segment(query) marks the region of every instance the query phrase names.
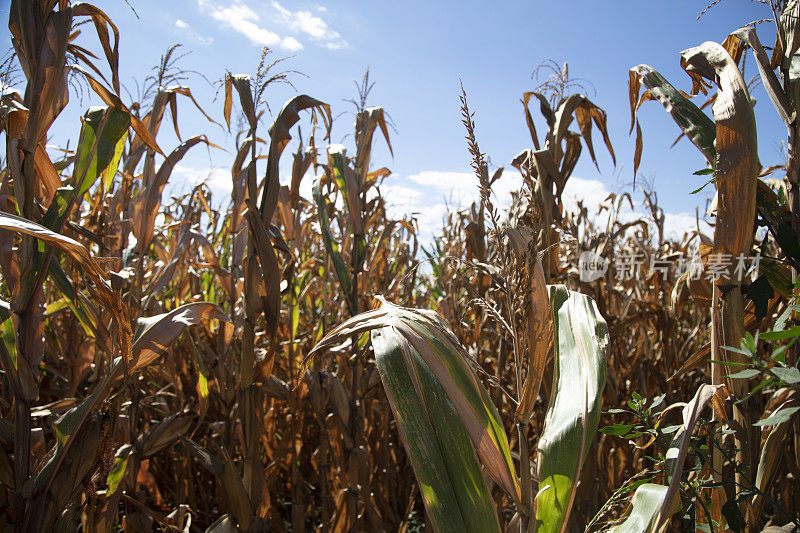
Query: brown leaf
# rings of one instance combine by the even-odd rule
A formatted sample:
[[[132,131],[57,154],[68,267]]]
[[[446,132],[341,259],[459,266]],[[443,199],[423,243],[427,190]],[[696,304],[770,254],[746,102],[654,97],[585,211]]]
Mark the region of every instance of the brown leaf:
[[[681,64],[687,72],[715,81],[720,86],[713,109],[716,124],[716,167],[715,174],[718,198],[718,205],[714,239],[713,253],[726,255],[733,258],[749,253],[753,238],[753,224],[741,222],[755,219],[757,177],[759,166],[757,151],[755,118],[747,86],[737,66],[722,46],[713,42],[707,42],[702,45],[685,51],[681,55]],[[729,272],[715,281],[719,286],[733,282]]]
[[[118,51],[119,43],[119,32],[117,28],[108,16],[100,9],[90,4],[81,2],[73,5],[73,15],[77,17],[80,16],[87,16],[92,18],[100,43],[112,72],[112,82],[115,93],[119,94],[120,90],[120,86],[118,69],[119,63],[119,55]],[[109,26],[114,34],[114,43],[111,47],[108,30]]]
[[[84,245],[70,238],[50,230],[33,222],[9,213],[0,212],[0,228],[21,233],[35,237],[59,249],[71,257],[77,263],[87,269],[89,273],[101,278],[108,278],[103,270],[94,260]]]
[[[554,329],[549,294],[545,279],[540,255],[534,251],[528,262],[527,268],[533,271],[528,274],[528,289],[531,298],[526,304],[526,326],[525,337],[528,350],[528,368],[523,388],[515,414],[516,418],[526,424],[532,415],[535,400],[539,393],[548,360],[552,349]]]
[[[770,65],[770,61],[759,40],[755,28],[751,26],[745,26],[735,31],[731,35],[739,38],[751,48],[764,86],[775,108],[783,122],[788,126],[794,119],[794,114],[791,104],[778,79]],[[793,1],[797,6],[797,0]]]
[[[133,361],[129,371],[134,371],[146,366],[165,353],[185,329],[189,326],[199,324],[207,320],[216,319],[224,321],[229,321],[221,308],[215,304],[207,302],[194,302],[179,307],[171,312],[139,319],[137,326],[139,332],[136,336],[132,346],[132,357]]]

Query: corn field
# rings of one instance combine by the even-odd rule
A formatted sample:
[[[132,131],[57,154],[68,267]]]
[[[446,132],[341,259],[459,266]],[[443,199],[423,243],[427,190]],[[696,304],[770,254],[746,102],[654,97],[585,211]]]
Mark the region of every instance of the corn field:
[[[373,147],[392,149],[392,123],[382,107],[367,107],[368,73],[359,87],[354,127],[343,145],[330,140],[338,106],[298,92],[270,119],[266,111],[273,84],[286,81],[266,49],[255,76],[217,71],[219,100],[202,102],[169,71],[169,52],[139,102],[120,93],[118,42],[125,37],[99,6],[62,0],[10,0],[8,27],[12,48],[1,67],[0,126],[6,145],[0,173],[0,531],[247,531],[511,531],[515,532],[800,531],[800,303],[800,146],[800,1],[764,1],[768,21],[734,30],[722,43],[709,41],[675,55],[689,79],[669,81],[650,65],[633,66],[627,74],[635,153],[615,153],[602,103],[575,91],[566,64],[543,63],[554,75],[522,96],[518,119],[531,132],[511,164],[523,179],[513,198],[499,198],[493,187],[503,174],[480,149],[481,113],[460,90],[466,157],[479,183],[470,209],[451,209],[432,240],[423,239],[415,215],[396,216],[381,188],[392,171],[373,161]],[[633,161],[634,175],[648,152],[670,148],[645,142],[647,128],[671,127],[698,148],[697,183],[709,197],[707,229],[670,238],[654,184],[639,180],[628,190],[609,195],[597,210],[565,202],[564,189],[580,158]],[[204,183],[175,195],[173,170],[191,150],[223,148],[210,132],[181,138],[177,109],[196,107],[212,125],[232,133],[231,197],[221,197]],[[746,59],[786,127],[786,164],[761,167]],[[76,139],[55,149],[50,131],[78,90],[88,102]],[[639,258],[637,276],[613,262],[588,278],[585,262],[622,255]],[[640,122],[639,108],[661,104],[667,112],[660,124]],[[757,256],[761,261],[743,275],[719,259]],[[714,277],[696,276],[673,265],[690,256]],[[180,144],[167,146],[161,130],[174,130]],[[10,72],[19,72],[19,88],[10,87]],[[310,198],[301,194],[301,183],[312,183]]]

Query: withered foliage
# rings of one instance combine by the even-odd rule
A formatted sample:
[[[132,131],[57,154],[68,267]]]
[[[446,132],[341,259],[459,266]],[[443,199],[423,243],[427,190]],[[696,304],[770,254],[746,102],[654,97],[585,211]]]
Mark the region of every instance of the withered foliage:
[[[497,209],[492,190],[503,169],[490,177],[463,94],[469,146],[480,184],[471,210],[449,212],[430,250],[423,251],[413,216],[392,217],[380,185],[392,172],[371,162],[374,143],[391,145],[385,110],[365,105],[371,86],[367,74],[359,87],[351,149],[328,143],[333,118],[330,106],[304,94],[289,100],[269,127],[264,112],[271,82],[286,82],[286,72],[271,76],[263,63],[256,77],[224,74],[224,103],[216,111],[196,101],[182,76],[166,75],[175,48],[169,50],[139,101],[126,106],[120,95],[117,28],[98,7],[61,0],[11,0],[9,27],[26,90],[2,92],[0,123],[6,142],[0,189],[0,531],[110,531],[120,527],[127,531],[409,531],[425,524],[419,491],[378,375],[367,336],[353,336],[302,371],[301,362],[332,327],[373,306],[377,295],[403,307],[435,309],[452,328],[501,414],[517,462],[536,445],[552,385],[552,328],[545,284],[560,283],[591,296],[608,323],[610,341],[604,406],[622,408],[633,393],[685,402],[703,381],[710,355],[712,285],[653,268],[651,260],[675,260],[716,244],[698,233],[668,239],[655,192],[645,188],[644,216],[629,193],[611,194],[593,213],[580,202],[570,211],[561,195],[584,147],[596,163],[591,127],[595,124],[613,161],[605,112],[583,95],[571,94],[566,64],[544,84],[545,93],[524,93],[522,103],[533,146],[513,161],[524,180],[507,213]],[[168,197],[169,181],[182,158],[195,147],[219,148],[200,131],[171,148],[159,143],[159,132],[168,114],[179,138],[178,106],[188,102],[230,127],[235,107],[243,118],[233,149],[231,198],[220,199],[202,182],[185,194]],[[588,452],[572,510],[571,526],[588,524],[602,507],[607,518],[622,516],[624,500],[606,501],[629,479],[643,472],[658,476],[646,438],[631,445],[612,435],[598,435]],[[74,149],[55,152],[46,146],[48,131],[70,98],[69,76],[80,76],[106,107],[87,111]],[[800,509],[800,473],[793,454],[778,454],[766,509]],[[625,254],[639,258],[640,275],[628,276],[614,265],[596,281],[582,282],[577,269],[582,252],[609,258]],[[520,519],[506,493],[489,481],[503,528],[519,530]],[[786,301],[776,294],[766,318],[757,318],[752,305],[742,310],[746,330],[765,329]],[[534,470],[521,472],[523,499],[537,494]],[[104,54],[101,59],[79,44],[91,28]],[[529,105],[537,101],[546,123],[540,138]],[[781,398],[758,398],[752,412],[770,412]],[[280,157],[292,145],[290,173],[281,175]],[[302,180],[313,180],[313,198],[300,195]],[[5,81],[15,76],[10,58],[1,64]],[[798,453],[796,436],[779,444]],[[622,421],[604,413],[601,426]],[[298,123],[311,133],[305,140],[295,127]],[[752,204],[755,190],[739,200]]]

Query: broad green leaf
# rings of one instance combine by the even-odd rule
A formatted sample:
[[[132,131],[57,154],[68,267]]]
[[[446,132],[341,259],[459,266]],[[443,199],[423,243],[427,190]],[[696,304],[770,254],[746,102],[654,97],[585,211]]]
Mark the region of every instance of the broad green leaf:
[[[795,367],[784,368],[786,367],[777,367],[777,366],[773,368],[772,367],[771,372],[775,375],[782,381],[788,384],[793,384],[800,383],[800,370]]]
[[[800,326],[793,326],[785,330],[780,331],[776,330],[760,334],[760,338],[764,340],[775,341],[796,337],[800,336]]]
[[[550,489],[541,494],[537,501],[536,518],[539,532],[562,532],[568,520],[583,463],[598,427],[602,401],[601,395],[605,384],[608,331],[605,321],[599,313],[593,300],[587,296],[567,290],[563,285],[550,286],[550,296],[555,327],[555,363],[552,394],[539,443],[538,468],[540,486],[551,485]]]
[[[417,364],[416,354],[425,365],[447,396],[463,427],[480,462],[489,476],[517,503],[520,499],[520,491],[507,440],[500,417],[488,394],[469,365],[469,356],[439,315],[431,311],[408,309],[384,302],[381,308],[355,316],[336,328],[316,345],[303,362],[302,371],[307,369],[313,356],[330,348],[350,337],[373,329],[393,327],[392,336],[400,345],[414,390],[407,393],[416,393],[416,408],[424,410],[435,425],[439,423],[426,406],[431,393],[423,384],[420,374],[427,369]],[[403,412],[397,411],[396,416],[400,417],[398,423],[402,425]],[[376,347],[376,357],[380,347],[386,344]],[[468,490],[462,486],[456,490]]]
[[[664,506],[666,496],[668,491],[668,487],[664,485],[645,483],[637,488],[631,500],[631,511],[627,518],[620,524],[610,529],[609,533],[641,533],[651,531],[656,526],[659,514]]]
[[[428,516],[435,529],[440,532],[451,531],[500,531],[492,500],[488,491],[466,430],[450,400],[430,368],[396,328],[390,326],[372,331],[371,338],[379,371],[402,439],[415,472]]]
[[[16,336],[15,331],[11,317],[11,310],[10,305],[7,301],[0,300],[0,336],[13,365],[16,369],[17,363]]]
[[[634,424],[616,424],[616,425],[600,428],[600,431],[605,434],[618,436],[627,434],[634,426]]]
[[[726,376],[731,379],[747,379],[760,375],[760,370],[749,368]]]
[[[703,154],[710,165],[714,164],[716,154],[714,143],[716,136],[716,127],[713,121],[685,96],[673,86],[657,71],[647,65],[638,65],[630,70],[631,81],[630,88],[636,90],[636,95],[631,91],[631,129],[633,129],[638,108],[645,99],[638,100],[638,91],[639,83],[643,83],[655,99],[660,102],[682,131]],[[641,135],[641,130],[637,130],[637,136]]]
[[[348,267],[341,256],[339,243],[334,239],[330,229],[330,223],[327,212],[327,203],[320,190],[320,183],[317,179],[312,186],[312,194],[317,205],[318,211],[319,222],[326,248],[331,258],[350,313],[353,317],[358,314],[358,305],[352,293],[352,281],[350,271]]]
[[[70,185],[58,188],[43,219],[43,225],[49,228],[59,229],[67,216],[73,195],[77,194],[77,201],[100,179],[102,190],[107,192],[115,175],[124,148],[130,121],[130,114],[115,107],[91,107],[83,118],[73,171],[72,181]]]
[[[125,444],[119,448],[115,455],[114,463],[109,471],[107,478],[107,487],[108,485],[106,496],[109,497],[115,493],[123,479],[127,469],[128,459],[133,448],[130,444]]]
[[[100,177],[103,190],[107,191],[108,187],[116,172],[125,142],[130,121],[130,115],[122,110],[112,107],[91,107],[84,117],[77,149],[72,183],[80,198]]]
[[[780,424],[789,420],[793,414],[800,410],[800,407],[783,407],[778,409],[769,416],[754,423],[753,426],[771,426]]]
[[[714,171],[714,169],[710,168],[705,168],[697,171],[693,172],[693,175],[713,175]]]

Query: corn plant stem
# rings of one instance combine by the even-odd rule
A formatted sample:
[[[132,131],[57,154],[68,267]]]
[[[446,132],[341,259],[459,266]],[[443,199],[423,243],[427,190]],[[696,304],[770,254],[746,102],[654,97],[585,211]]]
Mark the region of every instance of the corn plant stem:
[[[522,501],[531,511],[533,504],[531,497],[531,488],[532,482],[530,468],[530,452],[527,437],[528,422],[517,421],[517,427],[519,444],[520,462],[520,471],[521,481],[520,479]],[[532,530],[531,525],[532,518],[529,510],[529,515],[520,514],[520,529],[522,533],[526,533]]]
[[[520,484],[522,508],[519,509],[521,517],[525,517],[520,522],[520,533],[526,533],[530,526],[530,518],[534,513],[532,497],[532,482],[530,474],[530,454],[527,436],[527,422],[518,426],[521,481]],[[522,372],[520,356],[519,337],[516,320],[514,315],[509,286],[511,275],[506,261],[501,261],[505,283],[502,289],[506,311],[512,331],[512,345],[516,384],[516,402],[520,403],[523,392]],[[482,194],[482,200],[490,216],[499,253],[501,245],[499,225],[494,211],[488,203],[488,194]]]
[[[724,356],[721,347],[724,343],[722,341],[721,326],[720,291],[718,285],[713,285],[712,290],[711,321],[710,331],[711,343],[711,359],[715,361],[722,361]],[[724,368],[722,364],[718,363],[711,363],[711,376],[712,384],[717,385],[724,384],[725,381],[723,372]],[[723,458],[720,454],[713,453],[711,456],[711,469],[715,471],[720,470],[723,463]],[[714,519],[721,520],[721,516],[715,516]]]
[[[505,337],[502,335],[498,335],[498,364],[497,368],[500,369],[505,368],[506,361],[505,344]],[[502,410],[504,397],[501,387],[497,387],[492,392],[494,404],[497,406],[498,410]]]
[[[244,458],[243,473],[243,483],[252,501],[256,493],[256,482],[254,473],[256,467],[254,453],[256,434],[254,426],[255,418],[252,381],[255,358],[255,321],[256,317],[251,304],[258,296],[256,276],[256,252],[252,226],[248,232],[245,272],[245,301],[250,301],[245,306],[245,315],[242,350],[240,357],[239,412],[243,433],[243,454]],[[256,192],[252,187],[255,183],[255,177],[250,174],[256,173],[256,124],[250,127],[249,135],[251,139],[251,160],[248,166],[248,194],[253,206],[256,201]],[[261,502],[253,501],[256,506]]]
[[[134,324],[143,313],[142,299],[146,258],[150,243],[143,241],[138,243],[139,251],[135,281],[130,292],[133,305],[130,320]],[[129,417],[129,443],[135,443],[137,434],[137,420],[139,415],[140,399],[140,393],[135,377],[130,374],[127,363],[123,357],[125,380],[130,394]],[[135,493],[140,463],[138,454],[132,454],[129,460],[129,485]],[[148,149],[145,158],[145,165],[147,165],[147,159],[155,159],[155,153],[152,149]],[[131,512],[131,505],[125,501],[126,513]],[[144,227],[142,227],[139,235],[144,235]]]
[[[129,410],[129,443],[136,443],[138,433],[137,429],[140,404],[140,392],[137,381],[133,375],[129,373],[126,368],[126,381],[130,392],[131,400]],[[129,483],[131,490],[135,493],[140,465],[139,454],[134,452],[129,458]],[[127,499],[125,505],[127,514],[131,512],[131,506]]]
[[[354,353],[354,358],[352,366],[351,381],[351,404],[349,422],[350,430],[353,441],[353,448],[358,447],[363,441],[359,412],[358,411],[359,405],[358,398],[359,394],[360,372],[360,361],[358,345],[358,335],[353,335],[351,342]],[[356,312],[358,312],[358,284],[359,280],[357,240],[354,232],[353,234],[351,258],[352,262],[353,276],[352,281],[351,296],[356,306]],[[348,512],[352,512],[350,510],[359,496],[348,489],[348,499],[351,501],[348,505]],[[356,523],[350,521],[350,531],[356,531]],[[368,490],[367,486],[362,489]]]
[[[328,484],[328,476],[330,460],[330,446],[329,433],[325,427],[324,410],[323,415],[317,424],[320,442],[325,442],[325,446],[321,448],[319,473],[321,481],[321,495],[323,524],[329,524],[333,512],[329,500],[331,491]],[[321,335],[324,337],[327,330],[325,319],[328,315],[329,311],[325,308],[327,302],[331,302],[328,295],[329,284],[323,284],[321,289],[322,299],[322,309],[319,317]],[[313,366],[314,373],[311,379],[317,379],[320,374],[318,367],[318,359],[314,359]],[[331,258],[328,254],[325,266],[326,272],[330,268]]]
[[[552,179],[547,175],[543,181],[537,182],[536,189],[536,196],[539,200],[541,217],[543,221],[541,224],[542,243],[540,248],[545,251],[542,261],[545,283],[550,280],[554,259],[554,251],[549,248],[556,241],[553,228],[553,208],[554,196],[552,192]]]
[[[740,486],[744,485],[745,481],[750,482],[754,474],[754,467],[758,464],[759,450],[759,440],[757,430],[752,424],[756,418],[752,399],[748,399],[733,407],[733,419],[736,426],[735,440],[738,451],[736,457],[740,464],[745,466],[744,470],[737,470],[735,482]],[[737,346],[744,336],[742,298],[738,285],[719,296],[720,308],[720,337],[724,346]],[[743,399],[748,392],[747,384],[741,380],[734,382],[728,378],[727,385],[738,399]],[[745,362],[734,353],[724,349],[723,360],[737,362]],[[742,513],[746,517],[749,502],[743,501],[740,505]]]
[[[787,180],[789,184],[789,205],[791,225],[796,235],[800,235],[800,170],[797,154],[798,126],[797,114],[800,110],[800,96],[793,90],[788,65],[782,63],[781,68],[784,90],[789,97],[792,107],[795,111],[795,118],[787,127]],[[793,441],[796,466],[800,467],[800,421],[796,417],[793,426]],[[800,361],[800,344],[795,343],[790,353],[793,360],[787,362],[791,365]],[[793,264],[792,273],[793,284],[798,283],[798,269]],[[778,23],[777,12],[775,22],[778,26],[779,36],[782,36],[782,27]]]
[[[299,377],[295,377],[295,369],[296,359],[294,330],[290,323],[289,332],[290,336],[289,351],[289,375],[295,407],[290,410],[290,432],[292,441],[291,452],[292,502],[291,512],[293,529],[298,530],[303,528],[302,520],[304,505],[302,498],[301,482],[300,475],[297,465],[298,459],[298,448],[301,455],[302,453],[303,440],[299,438],[296,418],[296,407],[301,404],[299,385]],[[289,303],[288,316],[293,316],[295,301],[294,278],[290,281],[289,294]]]
[[[23,531],[26,501],[22,493],[22,487],[29,477],[30,463],[30,440],[31,422],[30,403],[25,392],[22,388],[19,397],[15,399],[14,469],[15,477],[15,531],[19,532]],[[18,309],[19,324],[18,329],[18,358],[29,363],[35,359],[33,337],[37,328],[33,310],[36,300],[35,296],[38,291],[32,290],[29,296]],[[22,214],[24,218],[32,219],[33,211],[33,198],[35,186],[34,157],[37,141],[28,137],[22,147],[23,157],[21,166],[22,176],[14,176],[15,185],[21,188],[23,192]],[[24,265],[32,265],[37,247],[37,240],[31,237],[23,237],[21,243],[21,254]],[[23,290],[22,282],[19,290]]]
[[[15,431],[14,442],[15,464],[15,531],[22,533],[24,521],[26,500],[23,495],[23,483],[27,481],[30,464],[30,437],[31,427],[30,402],[22,397],[15,400]]]

